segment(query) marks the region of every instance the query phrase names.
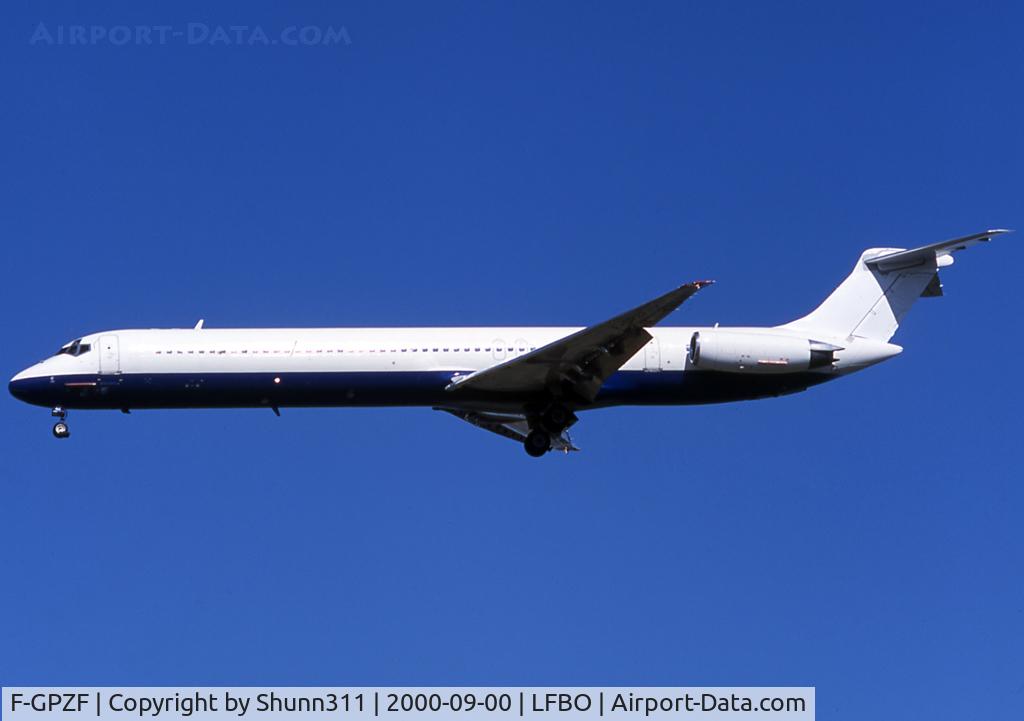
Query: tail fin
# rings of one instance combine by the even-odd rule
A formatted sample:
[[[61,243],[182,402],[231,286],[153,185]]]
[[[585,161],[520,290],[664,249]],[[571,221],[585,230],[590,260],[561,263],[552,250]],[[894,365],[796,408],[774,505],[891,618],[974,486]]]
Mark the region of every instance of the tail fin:
[[[942,294],[937,269],[953,264],[952,253],[1010,231],[995,229],[981,233],[908,250],[885,248],[874,248],[864,251],[851,273],[818,308],[806,316],[782,327],[838,337],[860,337],[885,342],[894,335],[903,317],[918,298]]]

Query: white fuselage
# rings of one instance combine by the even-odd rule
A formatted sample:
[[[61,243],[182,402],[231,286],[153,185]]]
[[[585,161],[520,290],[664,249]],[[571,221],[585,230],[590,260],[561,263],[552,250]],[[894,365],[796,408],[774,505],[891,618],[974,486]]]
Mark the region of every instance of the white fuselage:
[[[65,352],[42,361],[12,378],[11,392],[39,405],[97,408],[353,405],[445,405],[455,400],[445,395],[445,388],[454,378],[511,360],[580,330],[574,327],[483,327],[465,328],[154,329],[109,331],[87,335],[77,341],[86,351],[73,355]],[[892,356],[899,348],[886,343],[815,338],[844,346],[828,367],[791,373],[772,367],[723,374],[694,369],[686,351],[694,333],[742,333],[746,337],[807,339],[798,332],[783,328],[736,328],[650,327],[651,341],[622,365],[594,405],[703,403],[778,395],[802,389]],[[522,404],[522,398],[465,396],[457,406],[514,409]]]
[[[769,328],[654,327],[711,281],[691,281],[606,321],[586,327],[203,329],[201,320],[194,329],[119,330],[92,334],[66,344],[54,355],[18,373],[8,384],[11,394],[28,403],[51,407],[55,437],[67,438],[66,408],[104,409],[238,407],[368,406],[426,406],[445,411],[488,431],[523,442],[529,455],[576,448],[566,434],[578,411],[617,405],[682,405],[756,399],[797,392],[893,357],[903,349],[889,342],[916,299],[942,295],[938,270],[952,265],[952,254],[1009,231],[996,229],[910,249],[870,247],[861,254],[849,275],[813,311],[789,323]]]

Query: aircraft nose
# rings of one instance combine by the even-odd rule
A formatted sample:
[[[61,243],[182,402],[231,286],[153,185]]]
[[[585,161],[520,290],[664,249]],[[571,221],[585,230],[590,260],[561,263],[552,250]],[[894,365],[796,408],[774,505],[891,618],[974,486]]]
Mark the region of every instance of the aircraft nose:
[[[24,381],[27,373],[27,368],[13,376],[9,382],[8,389],[11,395],[20,400],[24,400],[22,396],[26,385]]]
[[[35,403],[38,396],[39,387],[39,379],[34,373],[34,367],[30,367],[20,372],[10,379],[8,389],[11,395],[17,399],[29,403]]]

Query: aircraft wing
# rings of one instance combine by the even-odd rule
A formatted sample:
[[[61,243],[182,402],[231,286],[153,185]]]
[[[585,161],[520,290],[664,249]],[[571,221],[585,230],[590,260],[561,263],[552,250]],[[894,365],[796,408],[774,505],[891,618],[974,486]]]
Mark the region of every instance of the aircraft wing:
[[[530,430],[526,417],[521,414],[467,411],[459,409],[447,408],[437,408],[434,410],[442,410],[478,427],[518,442],[523,442]],[[566,430],[560,434],[552,437],[552,449],[567,452],[580,450],[573,443]]]
[[[445,389],[455,395],[466,389],[489,392],[526,394],[553,391],[557,394],[569,393],[587,402],[593,401],[604,381],[653,338],[645,329],[656,324],[711,281],[697,281],[679,287],[651,301],[604,322],[581,330],[521,356],[455,379]]]
[[[863,262],[870,267],[874,267],[884,273],[913,267],[929,262],[979,243],[986,242],[995,236],[1012,231],[1005,229],[992,229],[984,232],[932,244],[913,249],[898,251],[870,258]],[[948,262],[952,262],[951,257]]]

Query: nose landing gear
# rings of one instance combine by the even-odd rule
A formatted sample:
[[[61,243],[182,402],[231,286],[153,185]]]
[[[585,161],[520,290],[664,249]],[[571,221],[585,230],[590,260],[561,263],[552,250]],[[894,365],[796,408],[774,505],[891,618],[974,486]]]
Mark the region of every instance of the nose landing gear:
[[[68,425],[65,421],[68,412],[61,406],[56,406],[51,411],[51,416],[60,419],[53,425],[52,432],[55,438],[67,438],[71,435]]]

